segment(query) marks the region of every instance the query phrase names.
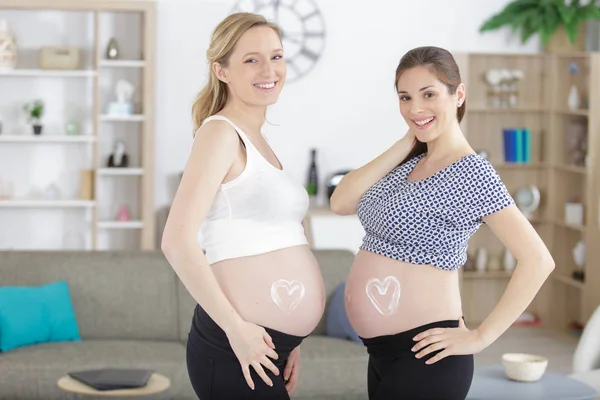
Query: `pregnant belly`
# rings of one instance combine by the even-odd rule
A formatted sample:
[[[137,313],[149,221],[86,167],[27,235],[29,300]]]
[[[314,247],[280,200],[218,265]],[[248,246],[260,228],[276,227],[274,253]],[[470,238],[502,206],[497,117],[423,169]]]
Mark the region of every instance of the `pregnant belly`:
[[[462,316],[458,277],[457,271],[444,271],[429,265],[415,265],[398,261],[373,253],[361,250],[357,255],[346,284],[346,309],[350,322],[360,337],[367,338],[398,333],[435,321],[452,319],[456,320]]]
[[[325,289],[320,269],[314,256],[307,246],[296,246],[259,255],[226,260],[217,263],[212,266],[217,279],[226,296],[243,319],[273,329],[292,335],[303,336],[312,332],[322,317],[325,305]]]

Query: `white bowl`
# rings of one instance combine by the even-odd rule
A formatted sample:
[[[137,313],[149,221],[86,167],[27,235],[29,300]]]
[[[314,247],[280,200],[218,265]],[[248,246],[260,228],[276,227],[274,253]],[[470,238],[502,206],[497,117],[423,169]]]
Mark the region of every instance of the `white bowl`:
[[[548,364],[548,359],[542,356],[530,354],[518,353],[507,353],[502,355],[502,363],[507,377],[512,380],[526,382],[533,382],[538,380],[543,376]]]

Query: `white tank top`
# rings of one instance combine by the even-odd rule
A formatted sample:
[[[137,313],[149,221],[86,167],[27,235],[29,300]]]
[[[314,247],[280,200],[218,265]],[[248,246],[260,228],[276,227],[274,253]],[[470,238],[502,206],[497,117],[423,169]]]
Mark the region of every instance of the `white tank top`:
[[[221,184],[208,213],[200,228],[198,240],[205,251],[208,263],[212,264],[227,259],[255,255],[293,246],[307,244],[302,222],[308,209],[309,199],[306,190],[285,171],[281,170],[269,163],[255,147],[243,131],[225,116],[212,116],[205,119],[202,125],[212,120],[220,120],[228,122],[236,131],[244,143],[246,150],[246,166],[242,173],[231,181]]]

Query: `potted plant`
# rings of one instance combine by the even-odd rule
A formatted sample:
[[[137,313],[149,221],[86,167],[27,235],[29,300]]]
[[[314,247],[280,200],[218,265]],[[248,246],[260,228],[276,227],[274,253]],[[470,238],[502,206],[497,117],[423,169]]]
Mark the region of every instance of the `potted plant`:
[[[24,109],[28,114],[30,122],[32,123],[34,134],[38,135],[42,133],[42,128],[41,119],[44,113],[44,104],[42,100],[38,99],[25,104]]]
[[[584,49],[584,38],[585,20],[600,19],[600,8],[596,4],[598,0],[589,0],[584,4],[579,0],[513,0],[505,6],[503,10],[493,15],[481,25],[479,32],[495,30],[506,26],[512,28],[513,32],[520,31],[521,43],[525,44],[535,33],[539,34],[544,49],[549,52],[568,51],[580,51]]]

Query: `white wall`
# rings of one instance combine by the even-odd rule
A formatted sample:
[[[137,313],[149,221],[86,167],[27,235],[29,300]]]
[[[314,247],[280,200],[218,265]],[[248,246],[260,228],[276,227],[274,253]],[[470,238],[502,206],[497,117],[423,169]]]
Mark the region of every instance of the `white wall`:
[[[423,45],[437,45],[453,51],[537,52],[540,44],[536,37],[524,47],[506,31],[478,34],[478,28],[486,18],[503,7],[508,0],[429,0],[425,1],[389,0],[358,1],[354,0],[316,0],[325,20],[327,35],[323,57],[309,75],[297,82],[285,86],[279,101],[269,112],[269,119],[278,125],[265,127],[270,143],[286,168],[304,183],[311,147],[317,147],[321,182],[332,171],[360,166],[382,152],[403,134],[406,127],[398,111],[396,96],[393,89],[394,71],[401,56],[411,48]],[[174,193],[174,188],[169,179],[180,172],[184,166],[191,140],[190,106],[193,98],[203,83],[207,72],[204,56],[212,29],[232,8],[234,1],[182,0],[163,0],[158,2],[158,97],[156,171],[156,199],[158,207],[169,203]],[[356,249],[363,234],[356,220],[323,217],[314,222],[316,247],[338,247]]]

